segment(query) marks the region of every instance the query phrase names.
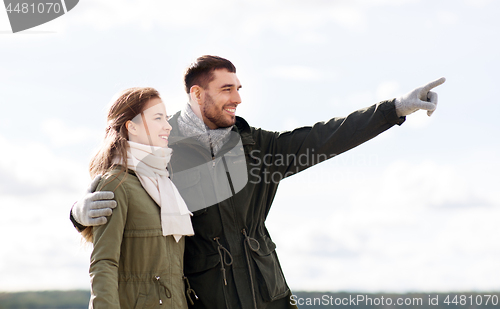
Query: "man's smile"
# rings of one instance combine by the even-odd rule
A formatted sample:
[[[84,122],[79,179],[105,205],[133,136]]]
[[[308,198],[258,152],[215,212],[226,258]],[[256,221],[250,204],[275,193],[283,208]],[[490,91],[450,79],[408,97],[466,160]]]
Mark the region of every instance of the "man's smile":
[[[224,111],[234,116],[235,115],[236,107],[228,107],[224,108]]]

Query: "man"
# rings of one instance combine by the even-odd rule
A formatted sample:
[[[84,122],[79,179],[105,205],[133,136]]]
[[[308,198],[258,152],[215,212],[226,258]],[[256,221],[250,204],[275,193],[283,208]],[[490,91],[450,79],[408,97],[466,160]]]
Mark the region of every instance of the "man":
[[[354,112],[345,118],[336,118],[307,127],[299,128],[289,132],[272,132],[252,127],[242,118],[235,116],[236,110],[241,101],[238,91],[241,87],[234,65],[226,59],[213,56],[201,56],[187,70],[185,76],[186,91],[189,96],[189,103],[184,110],[175,114],[169,121],[171,125],[170,146],[173,150],[171,177],[194,215],[192,219],[195,235],[186,239],[185,263],[184,271],[191,287],[200,298],[193,301],[192,308],[294,308],[289,300],[291,294],[284,277],[275,250],[275,246],[265,226],[265,221],[278,187],[280,180],[352,148],[376,136],[396,124],[401,125],[405,120],[405,116],[419,109],[427,110],[429,117],[437,106],[437,95],[429,90],[445,82],[443,77],[400,98],[382,102]],[[114,205],[111,192],[92,193],[99,179],[95,179],[88,192],[72,209],[71,218],[76,227],[104,224]]]

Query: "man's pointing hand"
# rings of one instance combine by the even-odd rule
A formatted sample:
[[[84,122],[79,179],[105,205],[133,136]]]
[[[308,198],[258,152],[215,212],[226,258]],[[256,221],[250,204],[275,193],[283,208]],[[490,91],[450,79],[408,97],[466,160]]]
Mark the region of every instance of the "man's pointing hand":
[[[395,100],[396,110],[397,114],[399,117],[408,115],[420,109],[427,110],[428,117],[429,115],[430,117],[435,110],[437,106],[437,102],[438,98],[437,93],[430,91],[432,89],[444,83],[446,79],[443,77],[418,88]]]

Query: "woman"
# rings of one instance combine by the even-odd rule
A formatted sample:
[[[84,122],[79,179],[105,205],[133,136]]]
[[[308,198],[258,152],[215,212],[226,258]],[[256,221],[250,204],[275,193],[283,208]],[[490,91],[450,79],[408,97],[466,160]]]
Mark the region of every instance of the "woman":
[[[93,242],[94,247],[91,257],[90,273],[91,281],[91,297],[89,308],[187,308],[184,285],[183,267],[184,235],[193,235],[190,213],[175,187],[168,177],[167,166],[170,159],[171,149],[167,148],[171,127],[168,123],[165,107],[157,91],[151,88],[131,88],[122,92],[109,108],[107,119],[108,123],[103,144],[90,163],[90,173],[92,177],[98,174],[105,174],[96,190],[114,191],[117,206],[105,225],[87,228],[83,233],[86,239]]]

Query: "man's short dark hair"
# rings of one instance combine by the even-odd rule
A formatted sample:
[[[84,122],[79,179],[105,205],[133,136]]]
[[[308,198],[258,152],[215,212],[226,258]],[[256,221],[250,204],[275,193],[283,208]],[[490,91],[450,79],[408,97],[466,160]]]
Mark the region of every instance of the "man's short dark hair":
[[[236,73],[236,69],[234,65],[228,60],[217,56],[205,55],[196,59],[187,69],[184,76],[185,89],[188,94],[190,93],[190,90],[193,85],[197,85],[203,88],[203,89],[207,89],[208,85],[214,78],[214,71],[220,69],[225,69],[232,73]]]

